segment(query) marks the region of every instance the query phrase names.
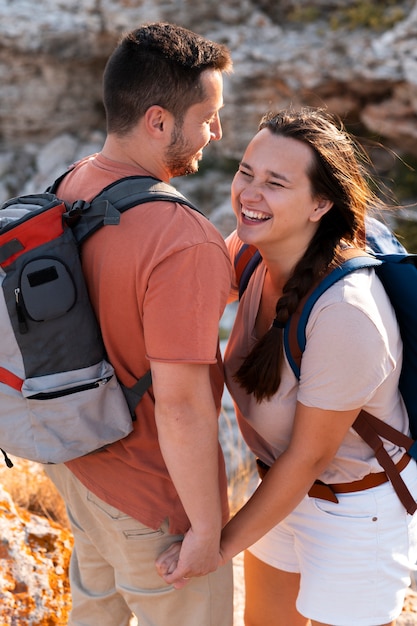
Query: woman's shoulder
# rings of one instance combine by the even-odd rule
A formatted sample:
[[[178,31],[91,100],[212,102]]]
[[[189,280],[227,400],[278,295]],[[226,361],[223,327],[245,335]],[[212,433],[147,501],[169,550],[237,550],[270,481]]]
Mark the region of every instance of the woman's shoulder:
[[[314,323],[319,316],[324,316],[329,321],[333,318],[335,323],[344,327],[356,325],[359,332],[362,327],[368,332],[386,335],[397,334],[397,324],[395,314],[387,294],[381,282],[372,268],[362,268],[347,275],[327,289],[318,299],[312,308],[308,324]]]

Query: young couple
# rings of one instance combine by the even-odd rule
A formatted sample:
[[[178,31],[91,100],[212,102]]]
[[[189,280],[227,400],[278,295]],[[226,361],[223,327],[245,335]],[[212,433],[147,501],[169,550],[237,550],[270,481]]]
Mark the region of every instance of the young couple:
[[[337,263],[343,247],[365,248],[365,218],[368,207],[375,203],[351,137],[321,110],[285,111],[266,116],[246,149],[232,184],[232,204],[238,227],[225,243],[205,218],[183,205],[157,201],[124,212],[118,229],[101,229],[83,248],[84,267],[110,359],[122,383],[129,385],[151,367],[153,385],[137,409],[133,434],[105,450],[47,470],[66,501],[75,541],[71,564],[72,626],[125,626],[134,612],[142,626],[231,626],[233,620],[231,558],[245,549],[246,626],[379,626],[392,624],[400,612],[417,543],[416,518],[408,515],[384,475],[380,486],[355,491],[348,485],[382,471],[371,450],[350,428],[362,408],[407,432],[407,416],[397,388],[403,347],[391,305],[373,270],[356,271],[329,289],[316,303],[307,326],[307,342],[298,382],[283,353],[282,329],[304,295],[328,268]],[[64,181],[58,195],[69,201],[83,193],[87,201],[106,185],[126,175],[151,175],[168,183],[172,177],[196,172],[206,144],[221,138],[222,74],[231,70],[230,51],[179,26],[158,23],[140,27],[123,38],[108,62],[103,81],[108,133],[102,152],[81,161]],[[226,382],[233,397],[242,434],[263,467],[263,480],[243,508],[228,522],[226,475],[216,432],[224,376],[218,347],[218,323],[228,299],[236,299],[237,293],[231,267],[242,242],[255,245],[263,256],[240,302],[225,357]],[[417,469],[397,446],[386,446],[413,495],[417,497]],[[317,479],[340,488],[337,504],[308,494]]]

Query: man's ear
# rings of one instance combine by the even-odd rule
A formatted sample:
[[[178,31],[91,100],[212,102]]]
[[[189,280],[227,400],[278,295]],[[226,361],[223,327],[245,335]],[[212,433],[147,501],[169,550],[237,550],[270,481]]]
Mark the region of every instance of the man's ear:
[[[162,133],[166,130],[166,125],[168,117],[168,113],[166,109],[158,105],[153,105],[146,110],[144,117],[144,122],[147,130],[150,135],[154,137],[160,137]]]
[[[334,202],[324,197],[318,197],[316,200],[316,204],[311,213],[310,217],[310,221],[315,222],[319,221],[333,206]]]

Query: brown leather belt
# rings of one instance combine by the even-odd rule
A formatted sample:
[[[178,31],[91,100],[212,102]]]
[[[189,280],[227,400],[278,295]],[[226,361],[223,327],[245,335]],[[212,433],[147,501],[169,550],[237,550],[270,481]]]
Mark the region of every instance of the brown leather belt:
[[[337,493],[348,493],[365,490],[375,487],[388,482],[389,478],[385,472],[371,473],[359,480],[348,483],[332,484],[325,484],[317,479],[308,492],[309,497],[322,499],[338,503]],[[256,459],[257,467],[260,478],[263,479],[270,467],[259,459]],[[400,473],[407,465],[411,458],[408,454],[404,454],[400,460],[395,466]]]

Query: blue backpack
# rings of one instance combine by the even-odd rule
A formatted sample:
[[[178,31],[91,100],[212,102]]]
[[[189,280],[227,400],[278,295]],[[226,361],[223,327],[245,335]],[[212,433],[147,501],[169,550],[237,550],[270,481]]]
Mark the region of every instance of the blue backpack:
[[[386,473],[408,513],[413,514],[417,509],[417,505],[384,447],[382,438],[404,448],[411,457],[417,460],[417,384],[417,255],[408,254],[398,241],[392,236],[384,241],[367,235],[368,244],[375,250],[382,250],[371,255],[359,250],[352,249],[346,251],[344,262],[325,276],[321,282],[310,290],[300,302],[296,312],[289,319],[283,331],[284,348],[289,363],[296,377],[299,378],[301,359],[306,343],[306,325],[312,309],[317,300],[329,287],[348,274],[361,268],[372,267],[381,281],[389,297],[397,318],[403,342],[403,363],[399,383],[399,388],[408,412],[411,436],[409,437],[362,409],[352,427],[374,451],[376,457]],[[254,271],[261,260],[260,252],[253,246],[243,244],[235,259],[235,269],[240,298],[243,294]],[[388,253],[390,247],[393,253]]]

